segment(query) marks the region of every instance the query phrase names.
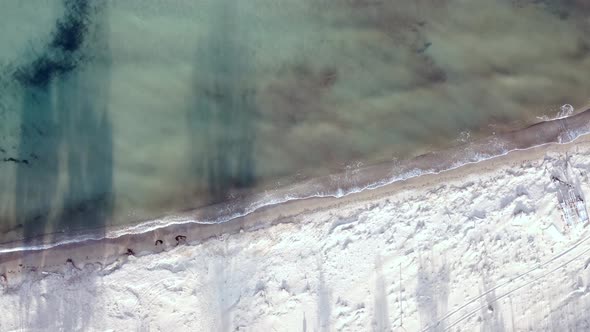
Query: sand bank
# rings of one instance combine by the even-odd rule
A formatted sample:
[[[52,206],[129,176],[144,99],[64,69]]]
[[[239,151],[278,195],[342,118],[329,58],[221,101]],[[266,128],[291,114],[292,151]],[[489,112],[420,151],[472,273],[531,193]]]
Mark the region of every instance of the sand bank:
[[[590,232],[580,223],[567,226],[558,205],[559,184],[554,177],[569,181],[584,198],[590,194],[590,137],[584,136],[571,143],[544,145],[436,174],[426,175],[339,198],[312,198],[267,207],[228,223],[209,225],[178,225],[146,233],[56,247],[49,250],[4,254],[1,258],[2,285],[0,303],[4,309],[0,323],[1,330],[169,330],[302,330],[384,331],[391,330],[525,330],[588,329],[587,317],[590,274],[587,270]]]

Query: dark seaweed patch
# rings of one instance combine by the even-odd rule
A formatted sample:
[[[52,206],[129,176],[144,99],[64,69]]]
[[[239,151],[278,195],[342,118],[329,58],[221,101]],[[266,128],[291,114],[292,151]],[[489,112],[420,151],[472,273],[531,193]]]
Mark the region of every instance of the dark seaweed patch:
[[[70,52],[75,52],[80,48],[84,40],[85,35],[87,31],[88,5],[87,1],[79,1],[69,0],[71,1],[66,1],[65,6],[67,10],[66,18],[58,22],[56,26],[57,28],[50,46],[55,49]]]
[[[18,159],[11,157],[8,158],[5,158],[1,161],[6,162],[13,162],[18,164],[21,163],[29,165],[29,161],[26,159]]]
[[[65,59],[59,60],[52,59],[47,56],[44,56],[39,58],[25,68],[21,68],[15,73],[16,79],[22,83],[34,86],[46,86],[52,78],[57,75],[66,73],[74,69],[76,66],[75,62],[69,61]]]
[[[73,70],[81,62],[82,58],[79,51],[84,41],[88,28],[88,23],[89,7],[87,1],[65,0],[66,14],[63,19],[59,20],[56,24],[54,35],[52,40],[43,54],[29,64],[18,69],[15,73],[15,78],[23,84],[42,87],[47,85],[53,77],[67,73]]]

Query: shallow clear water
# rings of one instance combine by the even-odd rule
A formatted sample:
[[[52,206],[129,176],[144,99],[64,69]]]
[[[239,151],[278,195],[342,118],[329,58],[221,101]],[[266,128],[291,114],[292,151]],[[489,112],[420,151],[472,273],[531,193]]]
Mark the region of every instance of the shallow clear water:
[[[3,242],[48,232],[98,228],[106,225],[131,223],[239,197],[245,193],[269,191],[293,182],[385,161],[402,160],[539,121],[539,117],[556,115],[562,103],[585,107],[590,83],[590,7],[585,1],[431,0],[393,1],[353,0],[294,0],[126,1],[122,2],[57,0],[31,3],[13,0],[5,1],[0,16],[0,230]]]

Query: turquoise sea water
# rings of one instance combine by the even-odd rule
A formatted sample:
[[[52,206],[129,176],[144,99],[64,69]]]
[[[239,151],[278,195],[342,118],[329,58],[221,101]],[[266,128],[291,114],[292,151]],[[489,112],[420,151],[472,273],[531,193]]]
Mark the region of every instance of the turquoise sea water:
[[[66,232],[132,223],[278,188],[290,183],[386,161],[403,160],[493,134],[526,126],[557,114],[564,103],[579,108],[587,104],[590,81],[590,6],[585,1],[433,0],[393,1],[363,0],[257,0],[85,1],[63,0],[29,2],[4,0],[0,14],[0,230],[2,242],[53,232]]]

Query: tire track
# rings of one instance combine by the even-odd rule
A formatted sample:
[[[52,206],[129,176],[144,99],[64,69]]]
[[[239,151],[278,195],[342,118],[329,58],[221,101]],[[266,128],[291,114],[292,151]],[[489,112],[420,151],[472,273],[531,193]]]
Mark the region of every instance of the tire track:
[[[560,269],[584,255],[590,252],[590,247],[575,256],[569,260],[558,266],[548,272],[541,275],[503,294],[495,298],[491,303],[497,302],[499,300],[513,293],[518,290],[535,282]],[[488,305],[479,307],[472,311],[462,316],[456,321],[446,327],[445,330],[446,331],[466,319],[470,317],[470,316],[487,307]]]
[[[573,245],[567,249],[556,255],[547,261],[536,266],[514,277],[503,283],[499,284],[476,297],[466,302],[459,307],[449,312],[442,317],[438,319],[436,323],[427,326],[420,331],[424,332],[438,326],[445,320],[468,306],[478,300],[482,298],[488,294],[500,288],[513,283],[513,282],[526,276],[535,271],[540,269],[549,264],[562,257],[578,247],[583,243],[590,239],[590,235],[580,240]],[[590,250],[589,248],[585,252]]]

